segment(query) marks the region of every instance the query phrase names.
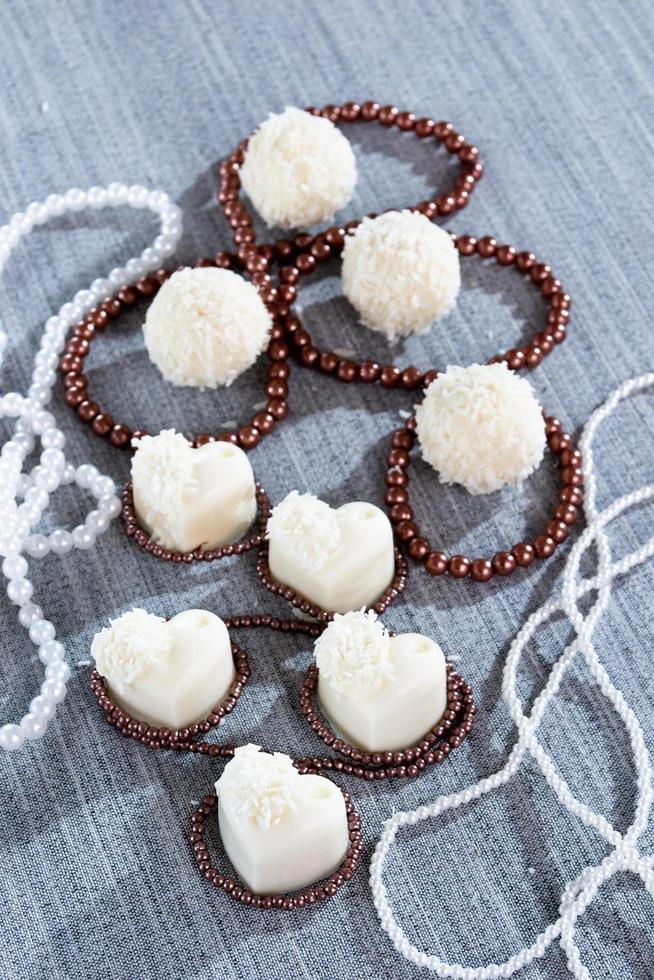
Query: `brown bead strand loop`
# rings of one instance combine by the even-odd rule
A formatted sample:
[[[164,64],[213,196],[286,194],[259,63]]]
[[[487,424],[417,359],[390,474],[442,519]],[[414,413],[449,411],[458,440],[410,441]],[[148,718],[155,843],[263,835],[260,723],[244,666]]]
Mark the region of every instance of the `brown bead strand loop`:
[[[189,564],[194,561],[211,562],[234,555],[240,555],[263,544],[266,525],[272,511],[272,505],[263,487],[257,482],[255,486],[258,510],[255,520],[257,529],[248,533],[237,542],[206,550],[200,548],[186,552],[176,552],[157,544],[139,524],[134,505],[132,483],[128,481],[123,488],[121,518],[125,532],[133,540],[146,552],[161,560],[181,564]]]
[[[465,207],[483,173],[478,148],[468,143],[449,121],[435,122],[427,117],[416,118],[412,112],[399,110],[394,106],[381,106],[372,100],[363,103],[347,102],[340,106],[328,105],[321,109],[312,107],[306,109],[310,114],[324,117],[335,123],[375,122],[386,128],[395,128],[402,132],[413,132],[420,139],[433,140],[459,161],[459,173],[449,191],[418,203],[414,209],[424,214],[431,220],[440,216],[447,216]],[[268,272],[270,260],[274,257],[280,261],[286,261],[294,254],[314,244],[317,251],[325,250],[329,256],[330,243],[327,232],[315,239],[305,234],[297,234],[293,240],[279,240],[272,246],[257,246],[257,239],[250,212],[240,198],[241,184],[239,172],[245,157],[248,139],[244,139],[219,166],[218,200],[232,229],[239,259],[250,272]],[[311,256],[317,257],[312,249]]]
[[[349,846],[341,866],[322,881],[292,893],[262,896],[254,894],[234,877],[230,877],[213,866],[205,836],[205,821],[217,806],[218,798],[215,793],[205,795],[199,807],[192,813],[190,841],[199,870],[212,885],[223,890],[229,897],[243,905],[259,909],[278,909],[289,910],[312,906],[317,902],[333,897],[341,887],[349,881],[356,871],[363,848],[360,819],[349,793],[342,791],[345,804],[349,841]],[[317,772],[311,767],[306,767],[294,761],[301,774]]]
[[[530,341],[491,358],[489,363],[504,361],[512,370],[533,369],[559,344],[565,341],[572,302],[559,279],[555,277],[549,265],[539,262],[532,252],[518,252],[513,245],[499,245],[491,235],[478,240],[469,235],[451,236],[462,257],[478,256],[485,260],[494,260],[500,267],[510,267],[526,277],[540,292],[547,304],[547,321],[544,328],[534,334]],[[436,376],[436,370],[424,372],[413,366],[402,369],[393,364],[384,365],[368,360],[361,362],[342,357],[333,351],[322,350],[314,344],[311,334],[295,313],[291,312],[280,318],[295,356],[300,363],[345,382],[377,383],[387,388],[401,388],[412,390],[428,385]],[[305,250],[280,269],[280,291],[288,303],[294,302],[302,279],[333,255],[338,255],[342,250],[346,234],[358,224],[353,222],[345,228],[332,228],[310,240]]]
[[[411,451],[416,440],[416,417],[408,418],[403,427],[393,432],[391,449],[387,458],[386,489],[385,501],[397,540],[403,544],[409,555],[433,576],[448,575],[455,579],[471,578],[478,582],[488,582],[496,575],[503,577],[510,575],[519,567],[528,567],[536,558],[545,559],[551,556],[559,545],[566,540],[583,504],[583,477],[580,451],[574,447],[571,436],[563,432],[561,422],[556,418],[545,416],[545,429],[549,450],[558,457],[560,478],[562,485],[552,517],[541,534],[532,541],[519,542],[507,551],[499,551],[490,559],[483,558],[471,559],[463,555],[448,556],[444,551],[434,550],[428,539],[422,535],[410,504],[408,471],[411,463]]]
[[[93,399],[84,367],[91,343],[122,313],[131,307],[141,298],[152,298],[174,270],[162,269],[152,275],[142,278],[133,286],[127,286],[120,290],[115,298],[108,299],[88,313],[84,320],[75,326],[59,363],[59,369],[63,376],[66,402],[82,421],[90,426],[94,434],[118,448],[129,449],[133,438],[145,435],[145,431],[117,421]],[[258,283],[261,296],[273,315],[273,324],[267,354],[269,363],[266,393],[268,400],[264,409],[256,413],[247,425],[235,432],[227,430],[217,434],[203,433],[191,438],[192,444],[198,446],[217,440],[230,442],[247,451],[257,445],[288,413],[287,401],[290,351],[284,340],[285,328],[279,317],[287,308],[275,300],[275,290]],[[219,253],[215,259],[198,259],[197,266],[216,266],[238,268],[237,259],[228,253]]]
[[[269,591],[289,601],[294,608],[323,624],[332,620],[334,616],[334,611],[325,610],[308,600],[299,593],[274,578],[270,570],[268,560],[268,545],[265,541],[260,550],[256,568],[260,580]],[[381,616],[405,589],[408,572],[408,563],[397,547],[395,550],[395,573],[391,582],[382,595],[370,608]]]
[[[204,752],[212,756],[220,756],[222,748],[232,748],[196,741],[197,737],[207,733],[213,728],[219,725],[235,706],[251,674],[247,653],[232,640],[231,645],[236,671],[236,675],[230,686],[227,696],[220,704],[216,704],[206,719],[178,730],[152,726],[145,722],[134,718],[124,709],[115,703],[110,694],[106,679],[94,668],[91,673],[91,689],[108,723],[126,737],[132,738],[153,749],[167,748],[179,751]]]
[[[232,711],[251,673],[246,652],[232,640],[232,648],[237,672],[227,697],[221,705],[217,705],[206,720],[178,731],[173,731],[163,728],[156,728],[130,716],[128,712],[113,701],[105,679],[94,668],[91,673],[91,688],[107,721],[123,735],[136,739],[151,748],[166,748],[203,754],[215,757],[233,754],[233,746],[204,742],[197,738],[220,723],[224,717]],[[223,621],[228,630],[243,628],[265,627],[286,633],[297,633],[317,638],[321,630],[321,626],[296,620],[283,620],[267,614],[226,617]]]
[[[428,766],[444,761],[452,750],[460,746],[471,730],[476,708],[470,687],[448,662],[447,667],[447,704],[444,714],[416,745],[400,751],[376,752],[363,751],[348,743],[333,732],[316,705],[316,695],[320,669],[314,664],[309,667],[301,689],[300,702],[302,712],[317,736],[334,750],[345,758],[346,762],[335,759],[331,763],[334,770],[362,777],[371,781],[389,778],[416,777]],[[307,757],[307,765],[314,761]]]

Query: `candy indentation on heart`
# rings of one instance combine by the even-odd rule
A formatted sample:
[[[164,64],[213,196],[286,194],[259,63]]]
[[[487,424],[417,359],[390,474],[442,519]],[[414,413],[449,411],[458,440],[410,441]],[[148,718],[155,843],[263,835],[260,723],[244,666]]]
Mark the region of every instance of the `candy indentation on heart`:
[[[360,501],[352,502],[335,509],[312,495],[292,491],[274,510],[266,528],[269,545],[269,567],[273,577],[323,609],[342,613],[370,605],[377,601],[393,579],[395,568],[392,527],[385,514],[371,503]]]
[[[138,608],[119,617],[94,637],[91,650],[98,671],[106,680],[113,699],[133,717],[150,725],[175,730],[203,720],[224,700],[235,677],[235,669],[228,631],[219,617],[205,610],[187,610],[167,621]]]
[[[318,699],[322,710],[338,735],[354,746],[369,752],[399,751],[417,744],[440,719],[447,708],[447,675],[445,657],[437,643],[425,636],[413,633],[390,636],[373,613],[353,612],[345,616],[336,616],[316,641],[314,651],[319,672]]]
[[[342,863],[349,844],[345,801],[338,787],[322,776],[298,773],[289,757],[280,753],[267,754],[254,745],[238,747],[216,785],[219,801],[219,826],[225,850],[240,879],[256,894],[285,893],[318,881],[331,873]]]
[[[146,436],[134,442],[136,450],[132,463],[132,475],[134,507],[140,523],[156,543],[177,552],[216,548],[240,539],[251,525],[256,515],[256,489],[253,471],[245,453],[239,447],[220,441],[193,448],[181,434],[165,429],[156,436]]]

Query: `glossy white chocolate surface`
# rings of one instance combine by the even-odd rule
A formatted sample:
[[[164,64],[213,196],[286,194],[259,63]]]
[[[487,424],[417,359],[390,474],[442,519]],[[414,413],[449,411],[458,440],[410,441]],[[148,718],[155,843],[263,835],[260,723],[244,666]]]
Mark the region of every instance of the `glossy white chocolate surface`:
[[[145,475],[140,478],[138,469],[133,470],[133,495],[135,511],[142,526],[158,544],[178,552],[192,551],[199,547],[206,550],[236,541],[243,536],[253,523],[257,510],[254,473],[246,454],[238,447],[226,442],[218,441],[194,449],[186,484],[180,479],[169,498],[164,499],[153,481],[149,481]]]
[[[252,816],[240,817],[233,797],[227,789],[220,789],[218,810],[220,831],[225,850],[238,876],[249,889],[258,895],[283,894],[319,881],[337,869],[344,859],[349,843],[345,804],[342,794],[336,785],[322,776],[308,774],[299,776],[297,783],[296,810],[284,813],[278,823],[263,828]]]
[[[209,715],[214,707],[224,700],[236,673],[228,631],[221,619],[209,611],[193,609],[178,614],[166,623],[164,627],[172,633],[169,652],[158,660],[148,664],[132,683],[112,683],[111,677],[106,677],[113,699],[132,716],[153,726],[178,729],[203,720]]]
[[[354,699],[350,698],[345,691],[336,691],[320,674],[318,684],[318,700],[322,711],[338,735],[356,747],[369,752],[398,751],[415,745],[440,718],[446,710],[447,694],[445,658],[441,649],[433,640],[420,634],[401,634],[390,639],[390,661],[394,675],[387,678],[373,690]]]
[[[341,534],[341,541],[337,549],[327,556],[319,568],[305,568],[285,537],[271,533],[269,539],[269,565],[272,576],[278,581],[289,586],[301,595],[322,609],[343,613],[373,604],[391,583],[395,571],[393,533],[389,520],[381,510],[370,503],[357,501],[346,504],[335,510]]]

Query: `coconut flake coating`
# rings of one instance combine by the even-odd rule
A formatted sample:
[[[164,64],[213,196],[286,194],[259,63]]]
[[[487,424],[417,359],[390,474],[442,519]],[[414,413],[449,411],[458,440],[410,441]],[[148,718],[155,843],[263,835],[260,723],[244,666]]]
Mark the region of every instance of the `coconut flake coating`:
[[[395,676],[391,655],[390,635],[374,611],[359,610],[336,615],[316,641],[314,647],[314,654],[321,678],[335,691],[354,701],[360,700],[375,693],[386,680]]]
[[[423,458],[438,471],[441,481],[447,484],[461,484],[472,494],[490,493],[506,485],[518,485],[536,469],[542,459],[546,443],[545,426],[541,408],[529,383],[516,375],[503,363],[489,365],[451,366],[428,386],[422,403],[416,409],[417,431]]]
[[[272,322],[270,314],[253,285],[232,271],[208,267],[183,269],[174,273],[162,286],[148,309],[144,326],[145,344],[150,357],[166,379],[176,385],[211,389],[229,385],[255,362],[268,343]]]
[[[263,830],[278,825],[287,813],[297,811],[298,782],[301,777],[289,756],[279,752],[267,753],[254,743],[236,748],[233,759],[227,764],[222,776],[215,784],[217,793],[228,791],[234,799],[236,816],[240,821],[254,820]]]
[[[296,490],[292,490],[280,503],[275,506],[267,523],[266,538],[286,539],[304,569],[313,570],[321,568],[325,562],[341,545],[342,536],[337,514],[327,503],[309,493],[301,494]]]
[[[171,649],[171,637],[164,619],[137,607],[110,621],[110,626],[103,629],[93,638],[91,649],[91,655],[95,661],[98,672],[120,691],[126,685],[132,684],[149,665],[165,657]]]
[[[342,280],[343,292],[358,312],[364,325],[386,335],[392,341],[400,336],[425,333],[433,323],[453,308],[460,289],[460,273],[459,254],[449,234],[422,215],[405,210],[385,213],[373,219],[365,217],[352,236],[346,236],[342,264]]]
[[[328,220],[351,199],[356,181],[356,160],[349,141],[328,119],[314,116],[298,108],[288,107],[282,113],[270,115],[249,140],[244,162],[240,170],[241,184],[266,224],[285,228],[303,227]]]

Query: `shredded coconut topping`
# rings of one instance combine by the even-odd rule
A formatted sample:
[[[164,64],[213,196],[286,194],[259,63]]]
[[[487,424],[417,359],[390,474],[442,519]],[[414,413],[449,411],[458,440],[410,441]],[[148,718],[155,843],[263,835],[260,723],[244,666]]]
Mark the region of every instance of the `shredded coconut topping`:
[[[423,215],[405,210],[385,213],[373,219],[365,217],[353,234],[346,236],[342,264],[342,281],[344,293],[358,312],[364,325],[387,335],[391,341],[411,333],[424,334],[434,321],[444,315],[454,306],[460,287],[460,268],[458,252],[447,231],[432,223]]]
[[[148,310],[144,327],[145,343],[150,357],[166,379],[174,384],[214,389],[221,385],[229,386],[240,374],[252,365],[268,343],[271,326],[271,317],[255,287],[239,275],[229,270],[205,267],[183,269],[176,272],[163,284]]]
[[[271,114],[250,139],[240,174],[242,186],[267,224],[286,228],[301,227],[328,220],[350,200],[356,181],[356,161],[350,144],[344,135],[327,119],[314,116],[296,107],[287,107],[282,114]]]
[[[301,494],[295,489],[289,493],[273,510],[267,524],[266,535],[269,539],[284,539],[294,553],[299,563],[305,570],[314,571],[322,568],[330,556],[341,546],[342,540],[341,528],[336,512],[325,502],[310,493]]]
[[[132,442],[136,450],[131,466],[132,481],[138,492],[141,517],[152,530],[154,540],[175,539],[177,516],[186,494],[193,492],[197,487],[197,480],[194,475],[195,464],[197,457],[195,451],[184,436],[172,429],[164,430],[155,436],[145,436]]]
[[[343,615],[337,614],[317,640],[314,647],[315,657],[321,679],[327,681],[330,687],[354,701],[361,700],[367,695],[378,691],[384,681],[394,677],[394,667],[391,657],[391,637],[373,610],[367,612],[363,610],[352,611]]]
[[[296,812],[298,808],[298,782],[300,775],[293,765],[290,756],[277,752],[271,754],[264,752],[257,745],[249,744],[235,749],[234,757],[226,766],[222,776],[215,784],[217,793],[229,793],[234,803],[234,811],[237,821],[253,820],[264,830],[277,825],[287,813]]]
[[[120,690],[123,685],[131,685],[150,664],[157,662],[169,653],[172,645],[171,634],[164,619],[135,607],[111,622],[109,627],[103,629],[94,637],[91,648],[91,653],[99,673]]]
[[[543,414],[530,384],[517,376],[503,363],[488,365],[473,364],[466,368],[451,366],[428,387],[423,401],[416,409],[417,431],[424,459],[438,470],[441,481],[448,484],[463,484],[471,494],[489,493],[507,485],[518,484],[533,472],[542,459],[546,441]]]

